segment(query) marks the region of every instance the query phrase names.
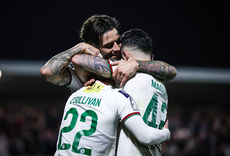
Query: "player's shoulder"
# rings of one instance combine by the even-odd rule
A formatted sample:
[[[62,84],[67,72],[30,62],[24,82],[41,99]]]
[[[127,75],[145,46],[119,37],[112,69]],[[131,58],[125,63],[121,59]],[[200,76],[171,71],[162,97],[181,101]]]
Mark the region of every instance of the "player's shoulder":
[[[120,88],[119,89],[117,88],[115,89],[113,89],[113,94],[117,101],[118,100],[126,100],[130,98],[131,97],[130,94],[127,93],[127,92]]]
[[[135,77],[141,79],[154,79],[156,78],[151,75],[146,73],[142,73],[138,72],[139,73],[136,73]]]
[[[118,89],[117,91],[119,95],[125,98],[129,98],[130,96],[127,92],[122,89]]]
[[[134,78],[135,78],[136,81],[144,82],[148,81],[146,82],[150,81],[153,82],[153,81],[161,84],[164,85],[164,83],[155,77],[149,74],[143,73],[137,73]]]

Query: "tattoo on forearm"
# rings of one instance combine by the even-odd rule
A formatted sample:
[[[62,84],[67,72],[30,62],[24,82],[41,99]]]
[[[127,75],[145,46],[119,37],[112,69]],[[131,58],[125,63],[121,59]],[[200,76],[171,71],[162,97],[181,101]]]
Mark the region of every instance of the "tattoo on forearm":
[[[50,67],[51,72],[56,75],[57,74],[61,74],[71,61],[72,56],[77,53],[81,51],[82,50],[82,46],[80,44],[80,46],[73,49],[69,49],[63,52],[58,54],[51,58],[48,62],[48,64]]]
[[[64,86],[62,85],[67,85],[69,83],[70,79],[69,77],[64,77],[55,83],[57,84],[55,85]]]
[[[78,65],[77,63],[78,67],[79,67],[83,70],[85,70],[96,74],[104,77],[109,78],[110,76],[110,69],[106,60],[104,59],[102,59],[98,57],[87,55],[79,55],[78,60],[77,59]]]
[[[164,62],[160,61],[137,61],[139,65],[139,71],[150,74],[155,77],[163,81],[167,81],[173,79],[176,75],[176,71],[175,67],[172,66]]]
[[[69,74],[70,73],[65,72],[65,70],[68,66],[71,61],[71,58],[77,53],[81,52],[82,48],[83,48],[82,45],[78,45],[74,47],[58,54],[54,56],[44,65],[43,69],[46,69],[46,71],[48,70],[47,74],[42,77],[46,78],[44,79],[54,84],[62,86],[67,84],[69,83],[71,78]]]
[[[93,53],[95,51],[91,48],[89,48],[87,49]]]

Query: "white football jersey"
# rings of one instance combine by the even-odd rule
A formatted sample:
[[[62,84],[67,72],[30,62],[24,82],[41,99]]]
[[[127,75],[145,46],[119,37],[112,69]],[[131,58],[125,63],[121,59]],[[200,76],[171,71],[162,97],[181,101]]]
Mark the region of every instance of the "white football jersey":
[[[75,69],[72,63],[73,62],[71,62],[68,67],[68,69],[71,75],[71,80],[69,84],[66,86],[70,89],[71,93],[73,93],[78,90],[84,86],[84,84],[80,79],[75,73],[74,71]]]
[[[67,101],[66,105],[65,105],[63,117],[60,128],[57,143],[57,148],[55,156],[65,156],[69,155],[73,156],[78,155],[91,155],[95,156],[100,155],[108,155],[113,148],[114,148],[117,131],[118,123],[120,122],[124,122],[131,116],[140,114],[136,106],[132,101],[129,95],[123,91],[118,89],[112,89],[112,87],[105,84],[99,81],[96,81],[93,86],[84,87],[72,94]]]
[[[137,105],[143,119],[146,124],[150,126],[158,129],[162,129],[165,123],[167,116],[167,110],[168,98],[166,90],[164,84],[150,75],[142,73],[137,73],[135,77],[129,80],[124,87],[124,90],[131,96],[132,96]],[[153,147],[149,147],[141,145],[129,131],[124,127],[123,127],[120,133],[117,151],[118,156],[126,156],[157,155],[162,155],[159,151],[161,147],[160,145]]]

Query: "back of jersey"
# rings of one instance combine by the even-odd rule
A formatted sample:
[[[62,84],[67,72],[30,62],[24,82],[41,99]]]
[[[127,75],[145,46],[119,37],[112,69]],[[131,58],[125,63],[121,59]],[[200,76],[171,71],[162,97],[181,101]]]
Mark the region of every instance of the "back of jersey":
[[[72,94],[68,100],[65,107],[63,117],[60,128],[59,135],[57,142],[57,150],[54,156],[79,155],[108,155],[108,154],[115,144],[116,133],[119,120],[126,116],[128,114],[133,112],[133,110],[129,109],[132,106],[126,108],[128,102],[129,104],[129,100],[125,98],[126,97],[117,91],[119,90],[115,90],[110,86],[106,85],[100,81],[96,81],[95,85],[88,87],[84,87],[78,91]]]
[[[124,87],[124,90],[132,96],[136,103],[139,109],[145,123],[150,126],[158,129],[162,129],[165,123],[167,116],[167,108],[168,98],[166,90],[164,84],[150,75],[142,73],[137,73],[135,77],[129,80]],[[158,151],[156,151],[155,147],[151,150],[146,147],[148,146],[143,146],[124,128],[123,128],[120,134],[117,153],[118,156],[126,155],[127,156],[131,156],[136,155],[134,156],[143,155],[157,155]],[[155,154],[150,154],[153,153]]]

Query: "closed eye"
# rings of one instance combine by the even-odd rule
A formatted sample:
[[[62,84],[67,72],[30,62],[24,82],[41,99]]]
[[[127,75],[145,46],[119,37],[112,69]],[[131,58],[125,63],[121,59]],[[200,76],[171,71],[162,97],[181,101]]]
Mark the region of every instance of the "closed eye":
[[[103,46],[103,48],[105,48],[109,49],[113,48],[114,42],[110,42],[112,43],[109,43]]]

